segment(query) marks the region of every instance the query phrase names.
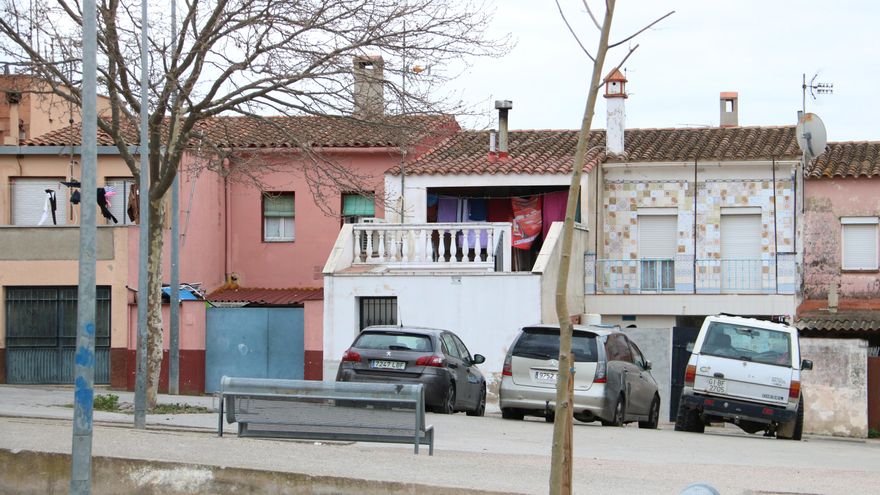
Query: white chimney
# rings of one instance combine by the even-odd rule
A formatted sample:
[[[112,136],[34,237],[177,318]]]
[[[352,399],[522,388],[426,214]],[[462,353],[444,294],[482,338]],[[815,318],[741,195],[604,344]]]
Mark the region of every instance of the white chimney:
[[[624,154],[625,107],[625,100],[628,96],[625,87],[627,80],[619,70],[615,69],[605,77],[605,93],[607,113],[606,136],[606,152],[610,154]]]
[[[720,127],[738,127],[738,92],[720,92]]]

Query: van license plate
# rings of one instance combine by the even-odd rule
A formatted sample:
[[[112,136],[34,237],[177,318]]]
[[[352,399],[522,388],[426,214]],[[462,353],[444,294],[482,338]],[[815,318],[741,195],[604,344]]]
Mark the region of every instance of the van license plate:
[[[544,383],[557,383],[557,373],[549,371],[534,371],[534,377],[536,381]]]
[[[707,378],[706,391],[711,393],[726,394],[726,381],[722,379],[714,378]]]
[[[371,363],[371,367],[375,369],[386,369],[403,370],[406,366],[406,362],[396,361],[374,360]]]

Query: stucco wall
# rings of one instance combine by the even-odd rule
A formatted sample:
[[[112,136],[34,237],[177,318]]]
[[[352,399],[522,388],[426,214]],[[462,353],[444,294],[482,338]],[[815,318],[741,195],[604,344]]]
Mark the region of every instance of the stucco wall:
[[[556,293],[559,276],[559,266],[562,250],[562,244],[563,222],[554,222],[549,230],[532,272],[541,276],[541,318],[543,323],[558,323],[558,315],[556,307]],[[584,258],[583,253],[588,249],[588,233],[585,227],[576,226],[573,233],[569,273],[567,288],[567,303],[569,315],[578,315],[584,313],[584,287],[582,274],[584,273]]]
[[[358,297],[371,296],[398,297],[399,321],[406,325],[437,327],[452,330],[460,336],[472,354],[483,354],[487,361],[479,367],[491,383],[499,377],[505,355],[519,327],[540,322],[540,276],[527,273],[513,273],[447,274],[434,273],[425,275],[391,274],[376,276],[365,274],[349,276],[339,275],[325,277],[324,326],[324,380],[334,380],[341,354],[351,345],[358,331]]]
[[[802,385],[805,404],[804,433],[864,438],[867,434],[867,341],[860,339],[836,339],[800,338],[801,358],[813,360],[814,370],[802,371]]]
[[[807,299],[823,299],[827,297],[829,286],[839,284],[839,297],[844,298],[880,298],[880,274],[876,272],[841,272],[841,229],[840,216],[880,216],[880,178],[860,178],[813,179],[806,183],[806,204],[804,238],[804,294]]]

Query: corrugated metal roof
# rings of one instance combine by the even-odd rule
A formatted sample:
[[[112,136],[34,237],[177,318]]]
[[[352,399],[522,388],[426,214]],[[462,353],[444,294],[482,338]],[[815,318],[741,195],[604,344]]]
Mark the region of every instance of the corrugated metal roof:
[[[880,331],[880,311],[839,311],[835,313],[810,311],[799,315],[795,322],[795,326],[800,330],[854,332],[873,332]]]
[[[323,300],[323,288],[284,288],[280,289],[262,288],[239,288],[231,289],[227,288],[218,290],[210,294],[206,298],[209,302],[224,303],[242,303],[279,306],[297,305],[307,301]]]

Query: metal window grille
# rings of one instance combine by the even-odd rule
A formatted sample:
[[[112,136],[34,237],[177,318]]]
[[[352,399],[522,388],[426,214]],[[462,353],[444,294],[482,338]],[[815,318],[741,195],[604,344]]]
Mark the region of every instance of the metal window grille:
[[[363,297],[359,298],[360,326],[360,330],[372,325],[397,325],[397,297]]]
[[[25,347],[76,347],[77,287],[6,287],[6,342],[8,348]],[[110,287],[96,287],[96,347],[110,347]]]

